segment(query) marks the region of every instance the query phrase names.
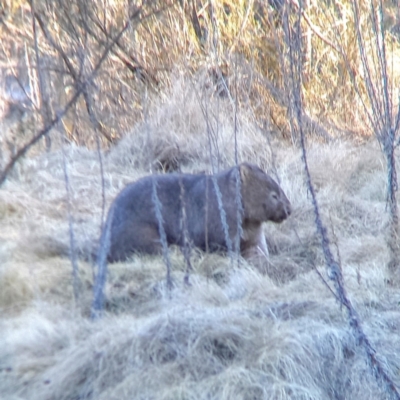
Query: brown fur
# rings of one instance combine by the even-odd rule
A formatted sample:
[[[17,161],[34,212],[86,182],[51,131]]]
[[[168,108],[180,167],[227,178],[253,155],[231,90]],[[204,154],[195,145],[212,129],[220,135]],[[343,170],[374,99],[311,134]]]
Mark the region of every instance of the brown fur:
[[[160,204],[167,244],[183,246],[185,238],[182,227],[186,225],[187,238],[192,245],[208,251],[227,250],[227,246],[220,211],[212,177],[204,174],[193,175],[189,174],[165,174],[145,177],[126,186],[116,198],[110,208],[107,225],[110,230],[108,261],[112,262],[125,260],[134,253],[156,254],[161,252],[162,248],[153,197],[153,182],[155,183]],[[268,257],[268,250],[262,230],[262,223],[266,221],[281,222],[291,214],[291,205],[283,191],[274,180],[255,165],[247,163],[239,164],[241,195],[243,210],[240,249],[242,255],[249,257],[261,253]],[[221,196],[231,243],[234,244],[237,230],[237,185],[236,178],[238,170],[234,167],[215,175]]]

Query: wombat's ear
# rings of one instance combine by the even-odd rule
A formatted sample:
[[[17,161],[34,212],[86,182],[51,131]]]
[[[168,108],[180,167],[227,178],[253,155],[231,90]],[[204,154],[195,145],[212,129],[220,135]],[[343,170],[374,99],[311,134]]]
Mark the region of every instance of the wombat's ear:
[[[252,165],[248,163],[243,163],[239,165],[240,170],[240,174],[242,182],[245,182],[251,174],[253,169]]]

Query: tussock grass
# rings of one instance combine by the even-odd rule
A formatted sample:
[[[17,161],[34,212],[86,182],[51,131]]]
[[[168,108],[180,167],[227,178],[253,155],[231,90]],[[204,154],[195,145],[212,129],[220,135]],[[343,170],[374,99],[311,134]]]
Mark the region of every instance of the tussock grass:
[[[109,158],[110,162],[124,168],[131,166],[132,170],[143,169],[149,171],[166,170],[209,171],[212,164],[216,170],[232,166],[235,162],[235,149],[234,144],[235,126],[232,107],[230,103],[211,96],[200,98],[198,93],[202,91],[203,81],[192,81],[182,76],[178,76],[174,85],[156,102],[150,106],[148,118],[143,124],[139,124],[119,142],[117,146],[110,151]],[[266,169],[272,165],[273,155],[270,147],[266,145],[265,133],[260,130],[250,115],[238,112],[238,131],[237,135],[238,145],[238,161],[251,160]]]
[[[212,4],[199,0],[191,2],[155,1],[144,3],[134,1],[135,7],[143,5],[143,18],[140,22],[135,18],[116,46],[112,48],[95,79],[95,87],[89,91],[93,101],[93,115],[97,116],[100,128],[102,145],[107,147],[124,137],[131,127],[146,119],[146,104],[175,84],[174,72],[191,78],[201,84],[200,97],[205,97],[236,98],[240,107],[252,110],[254,118],[261,126],[268,120],[281,137],[289,137],[287,90],[285,83],[284,62],[285,45],[281,2],[230,0],[216,0]],[[331,136],[347,135],[352,136],[371,135],[373,129],[369,125],[363,103],[368,104],[364,73],[358,49],[352,4],[344,1],[310,3],[304,6],[304,17],[301,22],[303,31],[304,64],[302,93],[306,113],[314,121],[322,121]],[[62,56],[50,42],[54,42],[64,53],[77,75],[82,61],[82,53],[93,67],[107,46],[128,20],[132,10],[122,1],[103,2],[94,1],[82,8],[81,0],[73,0],[73,8],[49,7],[46,1],[37,1],[36,10],[53,40],[49,41],[38,26],[40,55],[44,62],[43,72],[46,82],[54,91],[48,95],[51,108],[62,110],[66,104],[72,88],[79,85],[76,77],[61,60]],[[39,95],[35,82],[38,78],[33,62],[36,57],[30,9],[24,2],[6,2],[2,9],[5,19],[0,31],[3,46],[1,75],[12,82],[13,77],[18,78],[37,107]],[[5,165],[15,151],[30,139],[42,123],[40,112],[33,107],[18,111],[18,105],[25,96],[16,85],[6,90],[0,103],[0,113],[5,117],[0,164]],[[388,61],[389,84],[392,90],[399,86],[400,76],[399,21],[397,8],[393,1],[384,0],[382,13]],[[99,129],[94,129],[87,112],[88,105],[82,99],[65,117],[63,125],[68,140],[74,143],[95,147]],[[361,30],[367,58],[376,69],[375,33],[371,25],[369,4],[359,0]],[[297,8],[292,6],[290,22],[295,23]],[[60,138],[53,134],[53,148],[60,146]],[[151,149],[157,154],[159,147]],[[378,10],[377,1],[372,5]],[[393,110],[398,109],[395,101]]]
[[[223,255],[193,252],[190,286],[184,285],[185,261],[178,249],[170,249],[173,284],[171,293],[166,288],[166,270],[161,257],[136,256],[126,262],[110,265],[106,291],[106,310],[104,318],[94,323],[88,320],[93,280],[92,265],[84,261],[79,261],[80,297],[76,304],[73,298],[71,263],[66,256],[69,248],[67,204],[71,202],[78,250],[84,252],[92,249],[99,235],[102,204],[98,157],[95,152],[73,146],[64,147],[71,188],[70,200],[66,196],[61,150],[22,161],[19,172],[0,189],[0,330],[0,393],[7,399],[256,399],[386,399],[387,395],[375,379],[340,307],[315,270],[329,282],[314,224],[314,215],[305,186],[300,152],[295,147],[284,147],[266,132],[260,132],[244,113],[240,117],[239,160],[257,162],[278,179],[293,205],[293,215],[281,225],[266,224],[265,231],[272,256],[264,274],[242,260],[238,266]],[[372,143],[341,142],[309,143],[309,163],[324,221],[333,242],[337,244],[346,287],[379,358],[396,384],[400,385],[399,293],[385,284],[388,253],[385,243],[387,216],[385,210],[385,176],[380,149]],[[181,85],[149,111],[148,123],[134,127],[129,135],[104,156],[106,207],[126,183],[159,168],[157,148],[165,149],[165,143],[179,150],[176,168],[185,171],[211,170],[207,131],[199,104],[189,87]],[[218,134],[221,168],[233,164],[233,123],[221,104]]]

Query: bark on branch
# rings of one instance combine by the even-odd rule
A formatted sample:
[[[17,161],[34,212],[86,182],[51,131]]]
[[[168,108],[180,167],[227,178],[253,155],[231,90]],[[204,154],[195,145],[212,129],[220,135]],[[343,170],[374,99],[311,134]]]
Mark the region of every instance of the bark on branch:
[[[72,98],[68,102],[61,112],[57,113],[56,117],[52,119],[48,125],[44,128],[27,143],[18,150],[0,174],[0,186],[4,183],[9,173],[20,158],[25,155],[30,148],[34,145],[54,127],[59,123],[69,110],[77,101],[81,95],[91,83],[99,71],[101,66],[107,58],[110,51],[115,44],[122,36],[130,26],[132,20],[139,17],[143,8],[138,8],[128,20],[120,31],[104,50],[96,65],[87,79],[76,87],[76,91]]]

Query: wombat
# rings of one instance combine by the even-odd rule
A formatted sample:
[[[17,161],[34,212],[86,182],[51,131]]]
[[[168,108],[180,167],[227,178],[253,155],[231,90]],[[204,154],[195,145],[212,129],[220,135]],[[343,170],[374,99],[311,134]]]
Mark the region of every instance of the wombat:
[[[241,226],[240,251],[244,257],[251,257],[256,253],[268,256],[268,250],[261,224],[266,221],[281,222],[291,214],[291,205],[284,192],[276,182],[256,165],[248,163],[244,163],[211,176],[203,174],[169,174],[148,176],[128,185],[117,195],[110,208],[100,245],[104,247],[109,240],[107,258],[109,262],[124,261],[135,253],[159,254],[163,251],[161,237],[165,235],[166,244],[182,246],[186,243],[209,252],[235,250],[234,245],[238,229],[238,218]],[[162,230],[160,230],[160,215],[162,219]]]

